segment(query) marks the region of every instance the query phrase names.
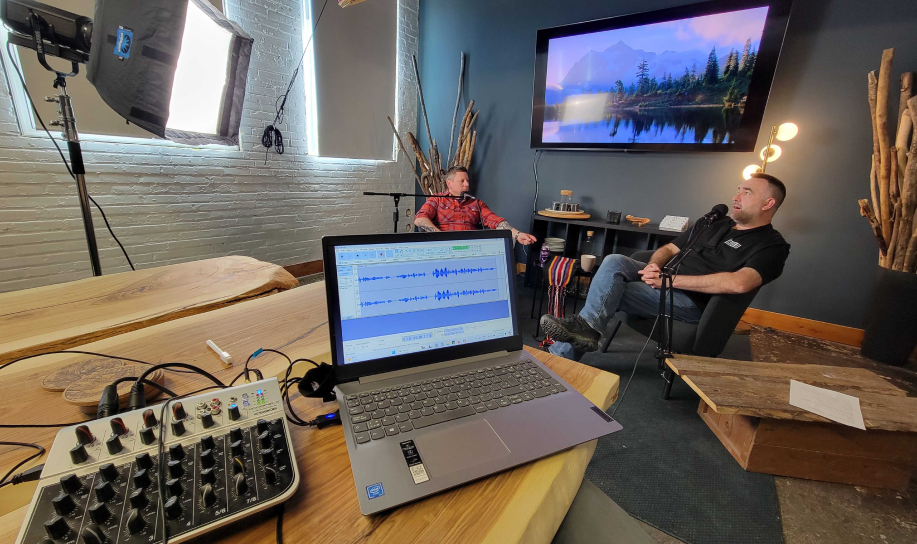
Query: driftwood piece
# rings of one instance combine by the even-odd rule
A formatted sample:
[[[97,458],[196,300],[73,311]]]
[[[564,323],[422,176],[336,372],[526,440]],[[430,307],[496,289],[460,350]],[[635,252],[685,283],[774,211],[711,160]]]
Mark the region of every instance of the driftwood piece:
[[[911,136],[913,129],[913,120],[905,103],[905,109],[899,123],[895,141],[895,146],[897,150],[897,161],[899,180],[899,185],[905,173],[905,169],[907,164],[907,153],[909,149],[911,140]]]
[[[900,199],[898,179],[897,150],[895,146],[892,146],[889,151],[890,157],[889,156],[890,166],[889,196],[892,206],[896,206]]]
[[[471,138],[467,156],[464,162],[464,167],[468,168],[471,162],[472,157],[476,141],[476,131],[474,131]]]
[[[413,67],[415,76],[415,82],[420,102],[423,117],[428,137],[428,141],[432,143],[433,140],[429,125],[428,118],[425,107],[425,103],[422,90],[416,54],[412,54]]]
[[[458,111],[460,106],[465,69],[465,53],[461,51],[460,71],[456,103],[454,111],[450,133],[450,143],[447,158],[447,165],[452,161],[452,154],[455,132]]]
[[[910,241],[906,250],[905,260],[903,269],[904,271],[913,273],[917,272],[917,218],[916,216],[914,221],[915,227],[912,231]]]
[[[905,116],[904,114],[908,101],[913,95],[913,82],[914,74],[911,72],[905,72],[900,77],[900,91],[898,115],[898,126],[900,127],[902,120]]]
[[[888,106],[892,64],[894,55],[894,47],[883,50],[877,84],[876,111],[876,129],[878,137],[880,162],[879,175],[881,218],[883,236],[890,241],[892,234],[893,224],[891,220],[892,206],[890,195],[890,168],[891,164],[889,152],[890,144],[888,121]]]
[[[860,214],[868,220],[872,228],[880,249],[880,265],[882,260],[887,254],[887,246],[881,231],[881,225],[867,199],[861,199],[858,201],[860,208]]]
[[[390,116],[386,116],[392,128],[398,142],[400,150],[401,150],[409,163],[413,162],[407,152],[400,136]],[[423,187],[421,182],[421,178],[416,174],[416,168],[412,168],[412,172],[417,182]]]
[[[892,235],[888,246],[888,250],[885,262],[885,267],[892,270],[897,246],[897,240],[899,235],[900,225],[900,221],[897,221],[901,214],[901,207],[900,203],[893,209],[892,216],[892,220],[891,222],[893,226],[897,223],[898,228],[893,228]]]
[[[871,159],[870,182],[870,191],[873,210],[880,210],[878,195],[878,154],[873,154]],[[881,231],[881,222],[880,224],[880,233]]]

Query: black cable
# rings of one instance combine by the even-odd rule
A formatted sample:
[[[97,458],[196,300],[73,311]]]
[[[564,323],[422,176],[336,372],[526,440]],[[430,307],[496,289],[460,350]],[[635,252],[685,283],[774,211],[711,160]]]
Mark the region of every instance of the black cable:
[[[250,355],[246,361],[243,369],[243,373],[247,382],[250,381],[248,376],[249,370],[248,366],[250,361],[264,352],[268,352],[278,354],[282,356],[287,360],[289,365],[292,366],[293,362],[287,355],[277,350],[272,349],[268,348],[260,348],[254,352]],[[259,376],[259,380],[263,378],[259,371],[253,370]]]
[[[281,503],[278,508],[277,520],[276,525],[276,544],[283,544],[283,525],[284,507],[284,503]]]
[[[26,447],[37,449],[38,452],[26,458],[11,468],[0,480],[0,488],[15,482],[12,480],[7,481],[14,473],[17,469],[32,460],[41,456],[45,453],[45,448],[38,444],[34,443],[13,442],[5,441],[1,441],[0,445]]]
[[[11,50],[12,42],[7,42],[7,52],[11,63],[14,67],[18,75],[22,85],[36,118],[56,148],[71,178],[76,179],[61,149],[45,125],[34,103],[28,90],[22,74],[18,65],[14,62]],[[93,197],[87,193],[88,198],[94,204],[101,214],[104,222],[109,232],[120,248],[132,270],[136,270],[124,247],[113,231],[103,210]]]
[[[122,383],[133,381],[134,382],[140,382],[147,386],[150,386],[168,395],[173,398],[177,396],[175,393],[163,386],[153,381],[144,379],[142,380],[138,377],[134,376],[120,377],[109,385],[116,386]]]
[[[631,373],[614,409],[610,415],[613,418],[620,407],[623,403],[623,401],[636,370],[640,359],[648,344],[655,330],[655,328],[659,321],[659,316],[657,315],[656,319],[644,345],[636,359]]]

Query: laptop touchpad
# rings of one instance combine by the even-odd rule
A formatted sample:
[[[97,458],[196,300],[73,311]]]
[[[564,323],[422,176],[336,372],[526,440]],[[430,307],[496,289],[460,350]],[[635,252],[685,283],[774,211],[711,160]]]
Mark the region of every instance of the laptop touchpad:
[[[507,455],[511,452],[485,418],[477,420],[420,436],[416,440],[418,451],[432,478],[482,464]]]

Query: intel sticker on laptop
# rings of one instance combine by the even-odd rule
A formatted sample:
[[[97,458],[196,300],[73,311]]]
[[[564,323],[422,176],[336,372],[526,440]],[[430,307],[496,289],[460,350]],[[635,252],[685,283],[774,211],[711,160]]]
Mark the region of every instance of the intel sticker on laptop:
[[[383,486],[381,482],[366,487],[367,497],[371,500],[382,496],[385,494]]]

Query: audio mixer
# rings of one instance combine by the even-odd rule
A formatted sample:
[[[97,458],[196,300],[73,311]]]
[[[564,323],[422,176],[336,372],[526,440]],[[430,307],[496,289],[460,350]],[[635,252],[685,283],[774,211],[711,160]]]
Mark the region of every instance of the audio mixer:
[[[62,429],[54,440],[16,544],[154,544],[162,541],[163,514],[170,542],[176,543],[284,501],[295,492],[300,479],[284,414],[280,390],[276,377],[171,402],[160,422],[161,406],[140,409]],[[159,439],[164,440],[163,449],[164,490],[159,487]],[[160,493],[164,500],[164,512],[158,508]]]

